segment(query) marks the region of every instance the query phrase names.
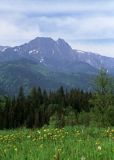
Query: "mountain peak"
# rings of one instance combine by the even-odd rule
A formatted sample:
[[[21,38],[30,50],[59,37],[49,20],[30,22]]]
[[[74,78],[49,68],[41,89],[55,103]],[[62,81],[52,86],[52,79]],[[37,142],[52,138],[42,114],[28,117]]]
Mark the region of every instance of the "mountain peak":
[[[74,71],[75,71],[75,63],[79,62],[83,62],[88,64],[92,66],[92,67],[99,68],[102,66],[104,66],[107,68],[114,68],[114,58],[110,58],[106,57],[91,53],[92,52],[86,52],[79,50],[73,50],[71,47],[64,39],[60,38],[57,40],[56,41],[49,37],[36,37],[36,38],[32,40],[28,43],[26,43],[20,46],[12,47],[11,47],[7,49],[1,46],[0,49],[0,62],[7,61],[11,60],[25,57],[26,58],[35,59],[36,62],[42,63],[50,67],[50,68],[54,69],[58,68],[58,70],[66,68],[64,65],[71,66],[72,66],[71,70]],[[3,53],[8,56],[5,56],[1,53]],[[67,67],[66,71],[68,68],[68,71],[70,67]],[[73,65],[74,63],[74,67]]]
[[[59,37],[57,41],[59,42],[63,42],[66,43],[64,39],[60,38]]]
[[[30,41],[30,42],[35,41],[55,41],[50,37],[36,37],[36,38]]]
[[[56,41],[59,46],[64,47],[68,49],[71,49],[71,46],[63,39],[60,38]]]
[[[59,38],[57,41],[57,43],[63,44],[67,44],[68,46],[68,43],[63,39]]]

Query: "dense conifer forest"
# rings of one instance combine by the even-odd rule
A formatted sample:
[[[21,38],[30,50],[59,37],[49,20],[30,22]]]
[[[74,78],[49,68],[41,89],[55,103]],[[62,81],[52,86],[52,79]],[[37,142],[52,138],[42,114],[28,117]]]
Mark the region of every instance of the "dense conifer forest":
[[[14,98],[8,97],[1,97],[0,116],[0,129],[6,128],[8,129],[26,126],[31,128],[36,127],[41,127],[46,124],[49,124],[50,118],[51,117],[56,114],[62,124],[60,125],[64,125],[63,119],[65,115],[67,116],[71,111],[74,112],[75,116],[82,111],[89,111],[91,107],[89,103],[89,99],[91,98],[92,94],[87,92],[83,92],[82,90],[77,89],[73,89],[70,91],[64,91],[63,87],[60,87],[57,91],[48,93],[47,94],[46,90],[41,90],[41,88],[32,88],[28,96],[26,96],[25,97],[23,88],[21,87],[19,91],[19,93],[17,97],[12,97]]]
[[[96,85],[96,92],[90,93],[92,92],[86,92],[82,90],[78,89],[72,89],[69,91],[66,90],[61,86],[58,90],[54,91],[47,92],[46,90],[42,90],[40,87],[36,88],[35,87],[31,89],[30,93],[28,95],[24,95],[24,91],[23,87],[20,87],[19,91],[18,96],[14,97],[6,96],[1,96],[0,99],[0,129],[12,129],[21,127],[34,128],[39,128],[45,125],[53,125],[57,127],[63,127],[66,125],[81,125],[79,124],[88,125],[96,125],[101,126],[114,125],[114,117],[113,119],[114,111],[114,102],[113,87],[111,84],[111,80],[106,71],[105,70],[101,70],[95,81]]]

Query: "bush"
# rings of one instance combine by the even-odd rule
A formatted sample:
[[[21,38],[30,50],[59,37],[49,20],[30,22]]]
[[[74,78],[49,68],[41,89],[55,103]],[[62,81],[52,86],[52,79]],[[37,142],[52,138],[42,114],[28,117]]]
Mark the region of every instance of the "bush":
[[[88,112],[83,111],[79,114],[78,119],[79,124],[87,126],[89,126],[91,121],[91,114]]]
[[[110,125],[113,126],[114,126],[114,107],[110,107],[107,114],[107,120],[108,120]]]

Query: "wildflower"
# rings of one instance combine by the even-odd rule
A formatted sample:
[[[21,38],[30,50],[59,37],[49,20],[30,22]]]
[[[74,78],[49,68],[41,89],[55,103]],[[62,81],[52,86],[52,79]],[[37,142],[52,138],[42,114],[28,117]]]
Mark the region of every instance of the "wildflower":
[[[98,146],[98,150],[100,151],[102,149],[101,146]]]
[[[38,130],[37,133],[40,134],[42,133]]]
[[[82,155],[81,160],[85,160],[87,159],[83,156]]]
[[[101,143],[98,141],[97,140],[96,145],[99,145]]]
[[[17,148],[15,148],[14,149],[17,153]]]
[[[58,148],[58,152],[61,152],[63,150],[60,148]]]

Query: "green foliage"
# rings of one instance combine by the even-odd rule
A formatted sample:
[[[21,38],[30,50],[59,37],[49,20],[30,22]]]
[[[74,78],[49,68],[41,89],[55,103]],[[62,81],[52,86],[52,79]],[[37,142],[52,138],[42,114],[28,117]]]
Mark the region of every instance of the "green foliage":
[[[106,122],[108,120],[110,125],[113,126],[114,126],[114,106],[110,106],[112,107],[109,107],[107,114],[107,119]]]
[[[78,122],[80,125],[89,126],[91,122],[91,116],[90,112],[88,112],[82,111],[78,116]]]
[[[73,126],[78,124],[78,119],[77,112],[74,110],[73,110],[72,106],[68,106],[65,111],[65,119],[64,117],[65,121],[65,126]]]
[[[108,76],[106,71],[105,70],[101,70],[98,75],[95,82],[96,86],[96,92],[92,93],[86,92],[82,90],[76,89],[66,90],[66,92],[62,86],[57,90],[55,91],[47,92],[46,90],[42,90],[39,86],[38,88],[33,87],[30,91],[28,95],[26,95],[24,90],[23,87],[20,87],[19,92],[16,97],[1,97],[0,100],[0,129],[9,129],[22,127],[33,128],[40,128],[46,125],[48,125],[61,128],[65,126],[70,126],[77,125],[81,124],[87,126],[91,125],[94,126],[102,126],[104,127],[114,125],[114,98],[112,84],[114,83],[110,83],[111,78]]]
[[[0,97],[0,111],[3,111],[5,107],[5,97],[1,96]]]
[[[114,87],[113,89],[114,84],[112,79],[108,74],[106,69],[102,68],[101,68],[98,75],[95,79],[95,80],[94,84],[95,82],[96,93],[103,95],[113,93],[113,91]]]
[[[113,121],[113,117],[112,120],[109,120],[109,115],[112,109],[110,111],[110,107],[113,108],[114,108],[114,102],[113,87],[112,89],[113,83],[111,79],[107,73],[105,69],[101,69],[98,76],[97,77],[95,83],[96,87],[96,91],[93,95],[91,101],[90,99],[90,103],[94,106],[91,111],[92,119],[91,118],[92,123],[97,125],[100,126],[106,126],[111,125],[110,121]]]
[[[88,103],[91,96],[91,93],[84,92],[79,90],[73,89],[71,91],[67,91],[65,92],[62,86],[56,91],[54,91],[49,93],[45,90],[43,90],[39,87],[37,88],[33,87],[30,91],[30,92],[26,97],[23,87],[20,87],[19,92],[17,97],[10,97],[4,98],[4,96],[2,102],[1,100],[0,115],[0,128],[2,129],[6,128],[7,129],[23,127],[32,128],[40,128],[44,126],[45,125],[52,125],[56,127],[63,127],[66,125],[73,125],[71,126],[78,124],[77,115],[77,113],[83,110],[88,111],[90,107],[89,103]],[[71,107],[68,106],[73,106]]]

